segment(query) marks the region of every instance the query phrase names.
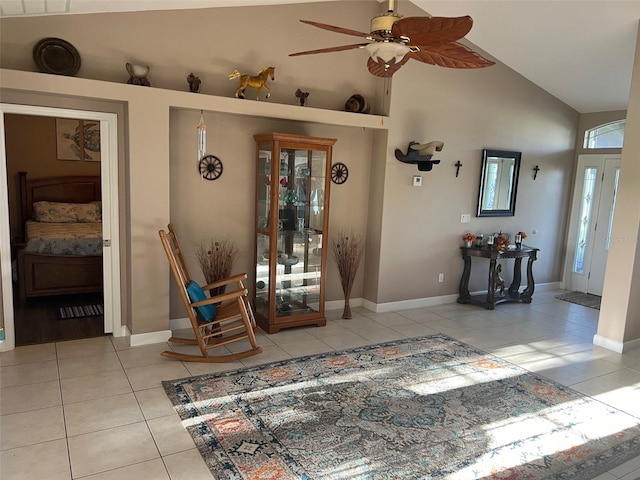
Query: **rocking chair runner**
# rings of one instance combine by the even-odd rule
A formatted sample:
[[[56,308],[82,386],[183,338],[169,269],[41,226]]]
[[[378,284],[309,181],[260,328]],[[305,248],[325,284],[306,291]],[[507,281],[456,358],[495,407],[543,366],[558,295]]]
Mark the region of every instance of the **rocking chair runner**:
[[[245,273],[236,275],[201,287],[192,280],[182,254],[173,225],[169,223],[167,232],[160,230],[159,235],[168,258],[172,273],[178,285],[181,298],[185,306],[195,335],[195,339],[171,337],[169,342],[199,346],[202,355],[194,355],[165,350],[161,355],[182,361],[201,362],[228,362],[251,356],[263,352],[256,342],[254,331],[256,325],[243,281],[248,277]],[[209,350],[235,342],[249,339],[251,349],[231,354],[209,355]],[[208,298],[203,291],[222,286],[232,286],[234,283],[237,289],[235,291]]]

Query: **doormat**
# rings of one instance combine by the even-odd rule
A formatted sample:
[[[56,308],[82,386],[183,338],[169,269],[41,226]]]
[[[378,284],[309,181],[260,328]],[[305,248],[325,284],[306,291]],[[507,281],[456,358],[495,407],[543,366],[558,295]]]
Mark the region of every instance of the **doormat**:
[[[91,305],[86,305],[64,306],[58,308],[57,315],[57,320],[63,320],[77,318],[89,317],[103,315],[103,304],[93,304]]]
[[[590,480],[640,455],[640,419],[557,383],[442,334],[437,334],[227,371],[162,382],[164,389],[216,480],[277,479],[281,480],[446,479]]]
[[[601,296],[575,291],[572,292],[556,295],[555,298],[561,300],[596,309],[600,310]]]

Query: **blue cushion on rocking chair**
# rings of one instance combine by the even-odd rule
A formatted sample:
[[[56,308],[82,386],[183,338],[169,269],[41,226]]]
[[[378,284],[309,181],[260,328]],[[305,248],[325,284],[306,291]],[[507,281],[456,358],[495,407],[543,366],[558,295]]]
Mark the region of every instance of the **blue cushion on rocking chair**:
[[[206,300],[207,296],[199,284],[192,280],[186,286],[187,293],[192,303],[197,301]],[[206,322],[211,322],[216,318],[217,308],[213,303],[212,304],[194,307],[199,317]]]

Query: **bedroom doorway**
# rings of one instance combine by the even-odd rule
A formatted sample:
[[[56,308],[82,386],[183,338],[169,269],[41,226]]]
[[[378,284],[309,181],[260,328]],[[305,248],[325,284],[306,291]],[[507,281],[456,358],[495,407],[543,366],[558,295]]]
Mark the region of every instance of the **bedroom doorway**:
[[[100,124],[100,146],[101,156],[100,169],[102,212],[102,233],[104,241],[103,252],[103,312],[102,333],[111,333],[115,336],[121,336],[123,332],[120,310],[120,287],[118,206],[117,115],[113,113],[95,112],[23,105],[0,104],[0,158],[2,162],[0,170],[0,265],[2,296],[0,302],[0,308],[3,314],[5,340],[0,342],[0,351],[15,349],[15,317],[14,290],[11,248],[11,232],[9,218],[10,205],[8,195],[7,156],[5,140],[5,114],[25,115],[43,117],[50,117],[59,119],[88,120]]]

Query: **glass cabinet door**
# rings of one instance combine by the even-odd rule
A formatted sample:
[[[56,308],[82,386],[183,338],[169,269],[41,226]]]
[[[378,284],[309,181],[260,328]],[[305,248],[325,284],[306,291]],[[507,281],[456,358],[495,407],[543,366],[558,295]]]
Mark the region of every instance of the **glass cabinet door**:
[[[256,219],[256,284],[255,305],[258,322],[262,328],[272,333],[282,328],[310,323],[324,325],[324,273],[326,269],[326,257],[325,253],[328,204],[328,176],[331,159],[331,147],[336,140],[329,139],[323,144],[318,144],[315,138],[278,134],[256,136],[257,146]]]

